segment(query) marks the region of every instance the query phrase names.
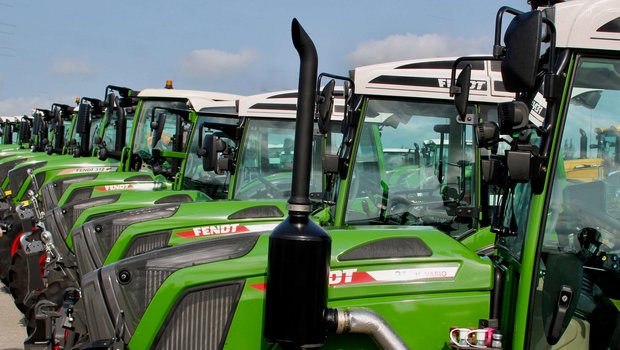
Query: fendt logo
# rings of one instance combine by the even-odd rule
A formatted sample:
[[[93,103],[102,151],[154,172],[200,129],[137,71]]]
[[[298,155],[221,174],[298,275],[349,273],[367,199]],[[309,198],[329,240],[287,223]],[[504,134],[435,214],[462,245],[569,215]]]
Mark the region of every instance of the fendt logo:
[[[196,227],[177,232],[175,234],[182,237],[187,238],[206,237],[211,236],[257,232],[269,232],[278,224],[265,224],[245,225],[234,223],[230,224],[225,224]]]
[[[479,90],[483,91],[487,90],[486,86],[487,82],[485,81],[477,80],[474,80],[470,81],[470,90]],[[449,88],[451,84],[451,83],[450,79],[444,79],[440,78],[439,77],[438,82],[439,87],[444,88]]]
[[[133,189],[134,187],[133,185],[129,184],[121,184],[117,185],[107,185],[100,187],[96,188],[99,190],[102,191],[111,191],[124,190]]]
[[[60,175],[72,174],[89,173],[109,172],[116,171],[117,167],[87,167],[83,168],[71,168],[65,169],[59,172]]]
[[[200,227],[194,228],[193,231],[195,236],[209,236],[213,235],[234,233],[241,232],[247,232],[246,228],[237,224],[229,224],[227,225],[219,225]],[[237,230],[241,227],[241,231]]]

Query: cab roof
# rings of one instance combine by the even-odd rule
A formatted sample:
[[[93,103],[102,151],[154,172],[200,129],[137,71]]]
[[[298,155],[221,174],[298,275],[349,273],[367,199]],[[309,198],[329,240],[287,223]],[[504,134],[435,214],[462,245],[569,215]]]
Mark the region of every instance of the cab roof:
[[[235,101],[243,96],[237,95],[225,93],[193,90],[171,89],[143,89],[138,95],[139,98],[153,98],[176,99],[188,99],[192,108],[197,111],[202,109],[211,107],[216,102],[220,102],[227,101],[234,106]]]
[[[296,118],[297,102],[298,90],[286,90],[254,95],[240,98],[238,104],[238,115],[242,117],[262,117],[285,118]],[[334,110],[332,116],[332,120],[343,120],[344,104],[343,91],[342,87],[337,86],[334,91]]]
[[[620,6],[617,0],[573,0],[555,4],[545,10],[546,16],[552,20],[556,28],[556,47],[573,48],[601,49],[606,50],[620,50]]]
[[[418,59],[385,63],[359,67],[355,68],[352,74],[355,85],[356,93],[361,95],[390,96],[437,99],[442,100],[454,100],[449,95],[449,90],[452,66],[456,57],[442,58]],[[491,102],[495,103],[507,101],[514,97],[514,93],[507,92],[503,84],[499,65],[488,61],[467,62],[472,65],[470,95],[470,102]]]

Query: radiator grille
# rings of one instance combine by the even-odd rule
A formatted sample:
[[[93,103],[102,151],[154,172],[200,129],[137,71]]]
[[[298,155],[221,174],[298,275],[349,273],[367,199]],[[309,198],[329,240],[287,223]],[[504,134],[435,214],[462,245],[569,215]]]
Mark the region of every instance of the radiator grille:
[[[161,285],[164,281],[172,272],[167,270],[153,270],[147,269],[145,276],[145,287],[144,304],[142,310],[143,313],[149,304],[151,300]],[[142,313],[138,316],[141,317]]]
[[[153,234],[149,234],[143,235],[132,242],[126,252],[124,258],[129,257],[144,253],[153,250],[160,248],[167,247],[171,232],[163,232],[161,233]]]
[[[112,224],[108,225],[101,225],[102,231],[95,234],[100,244],[100,248],[99,249],[102,254],[102,257],[107,257],[113,246],[118,239],[122,233],[127,227],[127,225],[119,225]],[[106,232],[106,231],[110,230],[110,233]]]
[[[241,283],[235,283],[192,292],[184,296],[182,300],[178,303],[172,315],[167,319],[166,324],[157,341],[154,348],[163,350],[172,349],[198,349],[209,350],[222,348],[237,304],[242,285]]]

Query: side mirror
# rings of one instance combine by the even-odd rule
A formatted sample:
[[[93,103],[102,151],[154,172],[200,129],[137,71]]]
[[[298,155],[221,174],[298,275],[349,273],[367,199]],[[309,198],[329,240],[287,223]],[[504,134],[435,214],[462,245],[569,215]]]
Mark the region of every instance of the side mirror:
[[[202,148],[203,152],[202,158],[203,162],[203,169],[206,171],[216,171],[218,163],[218,152],[222,152],[226,147],[223,141],[219,140],[215,135],[210,134],[204,136]]]
[[[471,71],[472,68],[470,64],[467,64],[462,70],[458,77],[455,85],[456,87],[455,92],[455,96],[454,100],[455,104],[458,114],[457,122],[462,123],[466,123],[467,105],[468,102],[470,89]],[[473,119],[468,122],[473,123],[474,121]]]
[[[318,107],[318,125],[319,129],[322,134],[326,134],[329,132],[332,113],[333,109],[334,99],[333,95],[336,83],[334,79],[331,79],[321,92],[319,96]]]
[[[151,130],[153,130],[152,142],[151,147],[154,148],[161,138],[165,124],[166,120],[166,114],[164,113],[160,113],[157,118],[157,121],[152,121],[151,124]]]
[[[513,92],[530,91],[535,87],[538,70],[542,38],[542,11],[532,11],[517,15],[510,23],[505,33],[504,40],[506,45],[505,52],[501,65],[502,80],[507,91]]]

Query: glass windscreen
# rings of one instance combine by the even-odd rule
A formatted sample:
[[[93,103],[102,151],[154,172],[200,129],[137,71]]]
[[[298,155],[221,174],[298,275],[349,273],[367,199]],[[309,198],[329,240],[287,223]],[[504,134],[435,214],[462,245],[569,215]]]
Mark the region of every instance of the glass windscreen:
[[[366,106],[363,125],[349,189],[346,217],[347,224],[429,225],[455,236],[474,226],[473,220],[457,220],[456,207],[472,205],[475,192],[473,175],[475,156],[472,141],[472,127],[456,123],[455,118],[457,112],[452,102],[405,101],[382,99],[369,99]],[[482,117],[495,111],[491,106],[481,106]]]
[[[246,125],[245,137],[236,172],[237,177],[235,195],[235,199],[288,199],[291,191],[291,179],[293,164],[294,149],[295,119],[284,119],[278,120],[262,118],[247,118]],[[313,160],[310,192],[322,192],[322,171]],[[323,137],[316,137],[313,147],[313,159],[321,159],[323,149],[322,142],[316,142]]]
[[[186,101],[143,100],[140,110],[140,114],[137,119],[136,132],[133,148],[135,152],[148,156],[152,156],[153,142],[153,135],[155,130],[152,127],[154,112],[155,107],[161,113],[167,113],[162,108],[179,109],[187,109]],[[175,118],[166,118],[163,127],[164,131],[155,146],[161,149],[167,148],[170,144],[171,138],[174,133],[174,126]]]
[[[198,120],[187,157],[183,179],[183,188],[186,189],[198,190],[206,194],[211,198],[216,199],[223,199],[227,198],[228,188],[230,176],[230,172],[226,171],[219,173],[215,171],[205,171],[203,165],[203,161],[202,157],[198,155],[198,151],[201,146],[200,142],[206,135],[213,135],[226,144],[226,148],[231,152],[238,146],[234,136],[224,131],[224,127],[218,128],[218,124],[224,126],[229,130],[238,124],[238,118],[215,117],[209,116],[200,116]]]

